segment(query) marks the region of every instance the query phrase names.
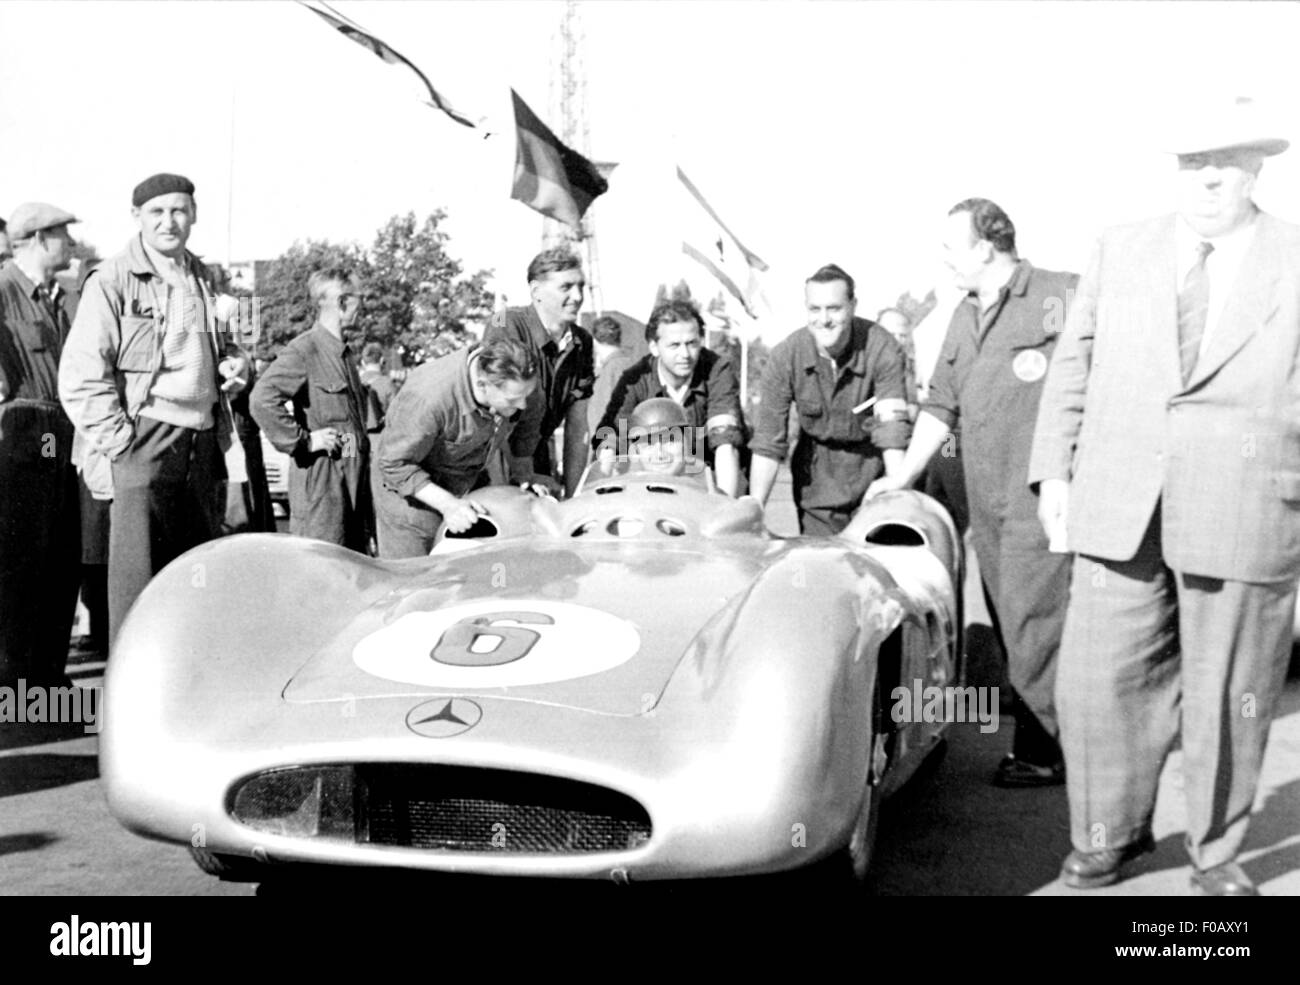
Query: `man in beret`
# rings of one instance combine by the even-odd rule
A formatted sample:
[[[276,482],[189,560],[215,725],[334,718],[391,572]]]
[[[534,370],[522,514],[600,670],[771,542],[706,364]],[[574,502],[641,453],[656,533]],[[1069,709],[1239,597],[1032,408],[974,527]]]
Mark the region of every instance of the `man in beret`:
[[[59,394],[75,426],[86,438],[84,473],[92,491],[112,491],[109,573],[110,647],[131,605],[153,575],[183,551],[216,535],[224,508],[222,479],[243,480],[242,448],[234,437],[229,398],[247,385],[250,364],[218,317],[215,295],[205,266],[185,248],[197,217],[193,183],[178,174],[156,174],[137,185],[132,196],[132,214],[140,229],[121,253],[101,264],[87,279],[59,372]]]
[[[60,355],[69,331],[70,302],[54,276],[71,265],[73,243],[68,227],[78,219],[62,208],[43,203],[28,203],[17,207],[7,226],[14,245],[13,259],[0,264],[0,686],[14,686],[24,678],[28,685],[56,685],[66,682],[64,673],[80,578],[79,490],[71,458],[74,428],[59,403],[57,384]]]
[[[1027,478],[1040,492],[1039,514],[1048,539],[1076,554],[1058,669],[1057,695],[1074,849],[1062,865],[1065,884],[1088,889],[1118,881],[1123,865],[1153,848],[1152,819],[1164,760],[1180,744],[1194,895],[1259,895],[1236,859],[1246,835],[1270,724],[1288,667],[1300,559],[1300,415],[1296,414],[1300,355],[1300,227],[1259,211],[1252,198],[1264,158],[1288,147],[1242,102],[1202,114],[1187,140],[1176,145],[1178,212],[1104,231],[1078,289],[1044,384]]]

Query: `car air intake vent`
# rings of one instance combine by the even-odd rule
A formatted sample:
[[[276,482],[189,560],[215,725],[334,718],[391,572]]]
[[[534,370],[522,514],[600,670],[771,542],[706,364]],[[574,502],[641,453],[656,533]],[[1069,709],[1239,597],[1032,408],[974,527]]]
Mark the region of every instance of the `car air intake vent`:
[[[364,831],[358,830],[358,839],[369,843],[444,851],[489,852],[532,854],[573,854],[637,849],[648,841],[651,830],[650,818],[640,804],[625,795],[601,787],[570,780],[515,772],[438,766],[384,764],[356,767],[365,805]]]

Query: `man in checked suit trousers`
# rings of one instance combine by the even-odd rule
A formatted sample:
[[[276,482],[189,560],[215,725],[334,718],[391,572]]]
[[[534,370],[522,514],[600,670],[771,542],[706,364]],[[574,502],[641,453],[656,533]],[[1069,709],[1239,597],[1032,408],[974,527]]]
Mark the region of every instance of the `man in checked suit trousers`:
[[[1049,536],[1076,554],[1057,683],[1074,849],[1061,870],[1065,884],[1087,889],[1118,881],[1122,865],[1152,848],[1151,820],[1163,761],[1180,737],[1194,895],[1259,895],[1235,859],[1245,836],[1271,717],[1285,677],[1300,564],[1300,228],[1259,211],[1251,197],[1264,158],[1289,146],[1259,125],[1248,102],[1240,101],[1218,118],[1202,118],[1200,134],[1178,148],[1179,213],[1108,230],[1097,245],[1054,355],[1042,396],[1028,478],[1040,491],[1040,517]]]

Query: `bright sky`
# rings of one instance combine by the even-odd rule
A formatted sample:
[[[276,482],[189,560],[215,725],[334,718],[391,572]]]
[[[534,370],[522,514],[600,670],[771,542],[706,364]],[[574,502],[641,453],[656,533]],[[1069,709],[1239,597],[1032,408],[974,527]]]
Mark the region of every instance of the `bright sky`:
[[[603,0],[582,4],[592,158],[620,162],[608,193],[594,204],[605,305],[645,318],[657,284],[683,270],[672,225],[672,165],[679,162],[743,242],[772,265],[765,287],[777,313],[761,329],[773,341],[802,323],[802,279],[831,260],[857,277],[863,313],[938,281],[939,226],[950,205],[974,194],[998,200],[1016,222],[1021,253],[1040,266],[1079,270],[1101,227],[1171,209],[1172,160],[1159,152],[1173,110],[1203,98],[1252,95],[1271,110],[1298,147],[1265,165],[1258,201],[1284,218],[1300,219],[1300,95],[1293,73],[1300,5],[1248,3],[898,3]],[[497,289],[522,304],[526,263],[540,246],[541,218],[508,197],[514,152],[507,91],[512,86],[558,131],[548,98],[562,4],[549,2],[336,2],[335,6],[418,64],[441,91],[472,113],[489,115],[498,135],[485,139],[419,102],[419,83],[403,69],[386,65],[292,2],[0,2],[0,215],[26,199],[52,201],[83,217],[74,232],[110,255],[130,237],[129,190],[153,171],[180,171],[196,181],[200,216],[190,248],[216,260],[272,258],[300,237],[365,241],[393,213],[447,208],[453,251],[471,268],[495,268]]]

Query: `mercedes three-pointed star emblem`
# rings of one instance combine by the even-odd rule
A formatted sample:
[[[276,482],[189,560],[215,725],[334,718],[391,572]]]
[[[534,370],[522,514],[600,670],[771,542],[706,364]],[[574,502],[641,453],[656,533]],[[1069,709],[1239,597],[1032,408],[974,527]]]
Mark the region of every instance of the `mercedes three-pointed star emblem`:
[[[471,699],[457,698],[441,698],[421,703],[411,710],[406,717],[407,727],[419,735],[432,738],[446,738],[461,734],[473,728],[482,718],[482,708]]]

